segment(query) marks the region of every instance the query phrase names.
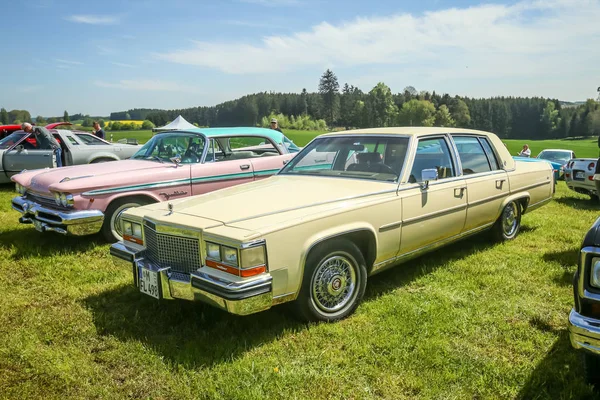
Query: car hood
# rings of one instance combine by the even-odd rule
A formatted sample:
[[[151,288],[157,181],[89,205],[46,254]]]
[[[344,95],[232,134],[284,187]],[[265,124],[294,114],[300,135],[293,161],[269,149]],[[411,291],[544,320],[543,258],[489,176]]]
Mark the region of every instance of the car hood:
[[[150,205],[143,208],[137,216],[150,216],[153,220],[172,224],[194,226],[189,223],[194,218],[201,218],[205,220],[218,221],[222,225],[245,230],[265,233],[293,220],[300,221],[326,212],[330,214],[336,210],[346,210],[360,204],[375,201],[382,196],[389,197],[390,192],[396,192],[397,184],[391,183],[339,178],[279,175],[267,179],[228,188],[198,196]],[[166,216],[164,211],[168,209],[168,204],[172,205],[172,213]]]
[[[555,162],[548,160],[536,158],[532,158],[515,156],[512,158],[518,161],[529,162],[545,162],[550,163],[553,167],[555,169],[560,169],[560,168],[563,164],[556,162]]]
[[[173,164],[141,160],[124,160],[101,163],[28,171],[14,176],[13,180],[39,193],[49,192],[49,189],[73,193],[99,188],[107,188],[130,184],[141,181],[152,182],[160,179],[161,170],[164,170],[166,175],[175,170],[186,171],[190,168],[186,166],[175,168]]]

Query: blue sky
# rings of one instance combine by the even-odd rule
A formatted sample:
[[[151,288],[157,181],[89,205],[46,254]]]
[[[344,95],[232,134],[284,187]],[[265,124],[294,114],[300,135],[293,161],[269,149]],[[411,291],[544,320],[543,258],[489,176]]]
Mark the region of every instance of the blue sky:
[[[600,0],[532,0],[510,1],[424,0],[418,1],[380,0],[363,1],[323,0],[233,0],[209,1],[175,0],[84,1],[34,0],[19,2],[4,1],[1,8],[4,22],[0,27],[3,43],[0,52],[0,106],[9,109],[28,109],[33,115],[62,115],[63,111],[99,115],[131,108],[180,108],[214,104],[259,91],[299,92],[303,88],[315,92],[321,74],[327,68],[333,69],[341,84],[347,82],[368,91],[381,80],[397,93],[409,85],[424,90],[478,97],[501,96],[543,96],[572,101],[595,97],[600,81]]]

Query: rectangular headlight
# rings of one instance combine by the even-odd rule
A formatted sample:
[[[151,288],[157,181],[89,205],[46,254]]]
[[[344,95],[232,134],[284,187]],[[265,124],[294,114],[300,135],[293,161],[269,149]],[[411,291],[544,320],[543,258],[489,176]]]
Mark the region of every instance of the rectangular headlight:
[[[266,258],[265,245],[258,246],[244,249],[241,250],[241,268],[250,268],[263,265],[266,265]]]
[[[596,257],[593,257],[591,263],[591,270],[590,283],[593,287],[598,288],[600,288],[600,258]]]
[[[236,266],[238,266],[238,254],[237,249],[225,246],[222,246],[223,263],[224,262]]]
[[[208,242],[206,242],[206,252],[207,258],[209,258],[213,260],[219,261],[221,260],[220,249],[220,245],[214,243]]]
[[[142,225],[138,223],[132,223],[132,227],[133,235],[134,236],[141,238],[142,238]]]
[[[123,233],[127,235],[132,235],[133,233],[132,223],[129,221],[123,220]]]

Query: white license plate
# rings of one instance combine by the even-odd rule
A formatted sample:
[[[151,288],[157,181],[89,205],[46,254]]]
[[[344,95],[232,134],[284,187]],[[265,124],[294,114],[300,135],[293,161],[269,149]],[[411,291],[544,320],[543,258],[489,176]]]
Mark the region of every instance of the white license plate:
[[[158,299],[160,299],[159,285],[158,282],[158,273],[147,269],[140,266],[139,271],[139,290],[143,293]]]
[[[41,221],[34,219],[33,218],[33,223],[34,227],[37,231],[41,232],[45,231],[43,229],[43,223]]]
[[[585,179],[585,173],[582,171],[578,171],[577,173],[576,171],[575,178],[578,179]]]

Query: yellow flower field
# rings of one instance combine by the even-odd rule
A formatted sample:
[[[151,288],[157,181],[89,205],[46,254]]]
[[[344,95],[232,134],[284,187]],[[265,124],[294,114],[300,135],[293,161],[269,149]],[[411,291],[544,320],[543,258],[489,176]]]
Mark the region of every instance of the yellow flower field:
[[[118,122],[122,124],[128,124],[133,123],[136,127],[140,127],[143,123],[143,120],[117,120],[115,121],[106,121],[111,123]]]

